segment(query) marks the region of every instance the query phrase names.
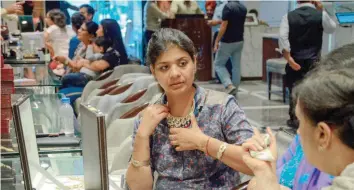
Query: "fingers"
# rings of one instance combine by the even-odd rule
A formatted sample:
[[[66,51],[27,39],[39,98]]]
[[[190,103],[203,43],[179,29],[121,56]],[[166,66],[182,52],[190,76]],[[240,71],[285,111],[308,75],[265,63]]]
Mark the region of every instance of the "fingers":
[[[270,126],[269,128],[268,126],[266,130],[267,132],[270,136],[272,140],[275,139],[274,133],[273,135],[271,128],[270,130]]]
[[[173,128],[171,129],[170,130],[170,134],[178,134],[180,131],[181,130],[183,129],[177,128]]]
[[[171,145],[176,146],[178,146],[178,141],[170,141]]]
[[[254,158],[253,158],[248,154],[244,154],[242,157],[243,160],[246,165],[252,170],[254,169],[256,164],[254,162]]]
[[[263,138],[260,133],[258,129],[254,127],[253,130],[254,128],[254,136],[251,138],[253,139],[258,143],[257,146],[259,145],[261,146],[261,150],[263,150],[263,148],[266,148],[266,145]],[[258,146],[257,148],[259,148]]]
[[[251,150],[256,151],[262,150],[262,147],[254,143],[250,142],[246,142],[242,144],[243,149],[245,149],[247,151]]]

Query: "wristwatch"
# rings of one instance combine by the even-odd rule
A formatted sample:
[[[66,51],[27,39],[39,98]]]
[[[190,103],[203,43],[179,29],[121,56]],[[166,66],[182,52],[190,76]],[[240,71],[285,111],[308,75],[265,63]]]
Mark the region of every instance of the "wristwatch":
[[[150,164],[150,160],[144,161],[139,161],[135,160],[132,158],[130,162],[134,167],[138,168],[144,166],[149,166]]]

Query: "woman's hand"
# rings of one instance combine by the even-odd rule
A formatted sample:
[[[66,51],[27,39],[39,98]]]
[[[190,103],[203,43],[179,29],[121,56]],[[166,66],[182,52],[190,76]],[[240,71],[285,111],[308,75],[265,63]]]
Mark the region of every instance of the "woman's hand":
[[[276,141],[275,137],[272,133],[270,128],[268,126],[267,131],[267,132],[270,136],[271,142],[269,146],[269,148],[275,160],[274,162],[270,162],[259,160],[250,156],[249,151],[251,150],[256,151],[260,151],[267,147],[266,146],[262,137],[258,129],[254,128],[254,136],[246,141],[246,142],[242,144],[242,146],[245,152],[243,159],[246,164],[253,172],[256,176],[259,173],[274,173],[275,167],[275,163],[277,159],[277,154]]]
[[[53,58],[56,62],[57,61],[61,63],[65,63],[65,62],[67,58],[64,56],[56,56]]]
[[[176,146],[176,151],[196,150],[197,149],[202,151],[203,147],[204,148],[208,138],[201,130],[198,125],[198,124],[194,115],[192,115],[191,120],[191,128],[174,128],[170,129],[170,133],[169,138],[171,142],[171,145]]]
[[[84,67],[85,64],[90,64],[90,61],[86,59],[82,59],[84,58],[78,60],[76,66],[75,64],[75,68],[79,69],[83,67]]]
[[[158,124],[165,118],[166,118],[169,112],[168,106],[156,104],[155,105],[151,105],[146,108],[141,114],[142,114],[142,117],[139,128],[138,129],[137,134],[143,137],[150,137],[154,132]]]

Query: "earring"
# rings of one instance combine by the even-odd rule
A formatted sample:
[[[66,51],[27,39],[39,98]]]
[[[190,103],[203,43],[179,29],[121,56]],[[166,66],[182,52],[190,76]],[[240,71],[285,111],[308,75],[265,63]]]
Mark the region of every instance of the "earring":
[[[320,145],[319,150],[321,153],[324,149],[324,147],[322,146],[321,147]]]

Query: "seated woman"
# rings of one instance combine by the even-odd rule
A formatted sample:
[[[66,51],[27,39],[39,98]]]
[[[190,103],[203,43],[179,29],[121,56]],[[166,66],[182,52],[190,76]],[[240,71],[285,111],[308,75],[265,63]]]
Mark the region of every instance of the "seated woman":
[[[320,171],[312,165],[305,159],[302,147],[300,142],[301,140],[298,134],[294,139],[286,153],[277,161],[277,175],[279,179],[280,184],[294,190],[301,189],[320,189],[323,187],[329,186],[333,180],[333,176]],[[327,55],[327,60],[319,64],[313,71],[314,73],[318,69],[327,69],[325,70],[335,69],[339,67],[343,67],[347,68],[354,67],[354,62],[350,62],[343,60],[343,52],[349,52],[354,51],[354,44],[349,44],[334,50]]]
[[[62,88],[64,88],[72,86],[79,87],[83,87],[92,79],[97,77],[99,73],[95,71],[85,67],[82,67],[79,72],[75,73],[70,73],[66,75],[62,78]],[[97,61],[103,58],[103,54],[107,51],[107,47],[108,49],[110,43],[105,40],[104,37],[99,37],[94,39],[92,45],[88,45],[86,49],[86,51],[85,58],[91,62]]]
[[[295,94],[297,99],[296,114],[300,122],[300,127],[298,131],[303,149],[304,155],[309,162],[320,170],[336,177],[334,179],[332,185],[317,187],[306,186],[310,189],[335,190],[346,190],[353,189],[354,185],[354,145],[353,141],[354,137],[354,67],[347,65],[353,65],[353,45],[347,46],[336,52],[338,59],[329,56],[321,62],[325,65],[317,69],[304,79],[305,80],[296,87]],[[255,176],[248,189],[265,189],[264,187],[271,189],[280,189],[285,187],[278,184],[274,168],[271,167],[272,164],[251,158],[247,153],[243,159],[254,172]],[[257,135],[243,145],[245,150],[253,149],[252,146],[258,146]],[[275,142],[273,141],[270,148],[275,149]],[[333,63],[332,67],[327,65]]]
[[[239,106],[235,98],[225,93],[205,89],[194,84],[196,69],[196,51],[192,41],[182,32],[174,29],[166,28],[154,33],[148,45],[147,54],[147,61],[153,74],[165,93],[156,104],[149,106],[143,113],[141,118],[136,121],[134,132],[133,154],[127,173],[127,181],[130,189],[153,189],[153,174],[157,171],[156,189],[231,189],[240,183],[240,173],[251,174],[249,169],[245,165],[242,160],[243,149],[240,145],[253,134],[251,126],[247,120],[244,112]]]
[[[125,64],[129,63],[128,62],[127,54],[123,42],[120,28],[116,20],[110,19],[103,19],[96,33],[98,37],[104,37],[105,41],[110,42],[109,46],[106,51],[103,55],[101,59],[96,61],[90,62],[90,60],[83,58],[77,61],[71,60],[69,58],[61,56],[62,57],[56,57],[56,61],[57,60],[63,63],[67,63],[69,67],[70,67],[76,72],[85,67],[86,68],[98,73],[101,73],[105,71],[110,70],[119,65]],[[83,27],[82,31],[87,33],[84,29]],[[81,33],[79,30],[79,40]],[[89,81],[85,81],[84,80],[85,84]]]
[[[77,87],[84,86],[86,85],[88,81],[92,79],[92,77],[84,75],[80,76],[80,80],[77,80],[78,76],[78,75],[74,73],[81,70],[77,68],[78,63],[81,59],[85,58],[86,54],[87,47],[91,45],[92,41],[96,35],[96,31],[98,30],[98,26],[95,22],[89,21],[90,22],[83,23],[81,27],[78,32],[78,38],[82,43],[83,45],[75,51],[75,55],[73,60],[71,60],[65,56],[58,56],[54,57],[54,59],[69,67],[67,72],[69,72],[68,74],[64,75],[62,79],[62,84],[63,82],[62,88],[66,88],[70,84]]]

